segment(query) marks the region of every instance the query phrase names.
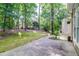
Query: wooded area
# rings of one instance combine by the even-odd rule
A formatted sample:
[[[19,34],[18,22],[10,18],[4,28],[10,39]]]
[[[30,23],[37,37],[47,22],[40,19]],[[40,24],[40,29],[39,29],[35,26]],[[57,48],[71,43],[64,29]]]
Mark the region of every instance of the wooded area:
[[[60,4],[52,3],[53,4],[45,3],[36,4],[34,3],[25,3],[27,4],[23,3],[17,3],[19,4],[15,3],[4,3],[0,4],[0,29],[3,30],[4,33],[6,30],[9,30],[13,29],[17,30],[24,29],[26,31],[28,29],[32,29],[36,28],[34,29],[38,28],[36,29],[40,28],[42,30],[48,31],[48,32],[52,31],[52,33],[58,33],[59,30],[61,26],[61,22],[63,18],[67,17],[68,13],[66,8],[64,4]],[[37,10],[36,12],[37,8],[39,8],[39,9],[38,13]]]

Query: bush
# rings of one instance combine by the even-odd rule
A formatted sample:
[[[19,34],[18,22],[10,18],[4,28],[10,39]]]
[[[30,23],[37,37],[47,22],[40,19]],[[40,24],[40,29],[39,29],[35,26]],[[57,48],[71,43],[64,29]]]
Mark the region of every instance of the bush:
[[[59,35],[59,31],[54,31],[54,35],[58,36]]]

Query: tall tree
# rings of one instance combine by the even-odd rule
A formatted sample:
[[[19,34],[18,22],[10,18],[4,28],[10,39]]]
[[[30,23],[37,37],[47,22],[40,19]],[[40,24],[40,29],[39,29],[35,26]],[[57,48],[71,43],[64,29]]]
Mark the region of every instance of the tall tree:
[[[27,4],[23,4],[23,14],[25,21],[24,25],[25,23],[25,32],[28,27],[28,21],[32,19],[33,14],[35,14],[35,12],[36,4],[32,3],[25,3]]]
[[[54,21],[53,23],[54,19],[54,4],[51,4],[51,33],[52,35],[54,31],[53,28],[54,30],[53,25]]]

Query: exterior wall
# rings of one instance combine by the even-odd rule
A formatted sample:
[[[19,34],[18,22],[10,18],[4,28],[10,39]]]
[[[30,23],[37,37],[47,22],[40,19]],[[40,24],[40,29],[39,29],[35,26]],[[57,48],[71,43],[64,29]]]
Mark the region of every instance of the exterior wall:
[[[74,45],[79,56],[79,42],[76,41],[79,39],[77,32],[78,33],[77,29],[75,32],[74,28],[73,28],[73,32],[76,34],[73,34],[73,39]],[[78,8],[78,7],[75,8],[75,12],[73,16],[74,16],[73,19],[73,27],[76,27],[77,27],[77,22],[78,24],[77,15],[78,17],[77,12],[78,14],[77,10]],[[76,24],[76,25],[75,26],[75,24]]]
[[[69,37],[70,37],[70,41],[72,41],[72,38],[73,36],[72,36],[72,33],[73,31],[72,31],[72,19],[71,18],[73,18],[71,17],[72,16],[71,13],[72,13],[73,4],[69,3],[67,4],[67,7],[69,9],[70,15],[69,17],[62,20],[62,28],[61,28],[62,33],[61,34],[64,35],[67,40],[69,40]],[[71,22],[69,24],[67,22]],[[71,17],[71,18],[70,17]]]
[[[63,19],[62,22],[62,34],[65,35],[66,35],[66,37],[70,36],[71,34],[71,23],[68,24],[68,22],[71,22],[67,19]]]
[[[68,3],[67,5],[70,15],[69,13],[70,17],[69,15],[70,19],[71,25],[70,29],[71,27],[71,32],[70,37],[71,35],[71,40],[73,40],[73,29],[72,31],[73,27],[73,16],[74,10],[73,12],[74,6],[74,4],[72,3]]]
[[[76,18],[77,18],[78,15],[76,14],[77,12],[76,11],[77,11],[78,7],[79,4],[78,3],[74,3],[74,4],[68,4],[68,8],[71,7],[71,9],[68,10],[71,12],[71,37],[72,37],[73,43],[75,48],[79,56],[79,42],[76,41],[79,39],[77,32],[78,33],[77,30],[76,30],[77,28],[76,27],[77,27],[77,24],[79,19],[77,20]],[[76,29],[75,29],[76,28]]]

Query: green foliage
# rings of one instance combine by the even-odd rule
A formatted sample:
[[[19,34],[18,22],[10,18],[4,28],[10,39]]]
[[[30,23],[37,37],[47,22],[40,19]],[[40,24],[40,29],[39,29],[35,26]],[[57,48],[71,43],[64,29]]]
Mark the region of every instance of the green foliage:
[[[43,18],[40,18],[43,20],[40,21],[41,25],[41,29],[43,29],[45,31],[49,32],[50,30],[50,21]]]
[[[59,34],[59,31],[61,27],[61,24],[62,20],[68,16],[68,12],[64,5],[60,4],[57,5],[57,4],[56,3],[57,6],[56,7],[54,11],[55,12],[54,17],[54,28],[53,26],[54,30],[54,34],[57,35]]]
[[[43,29],[48,32],[49,32],[50,28],[49,26],[50,26],[47,22],[43,25]]]
[[[0,11],[1,14],[0,14],[2,17],[1,18],[2,20],[0,24],[1,24],[0,27],[5,30],[6,29],[12,29],[14,26],[14,20],[13,19],[14,15],[17,16],[11,11],[13,11],[13,7],[14,5],[13,4],[5,3],[4,4],[0,4],[1,7],[0,8],[1,8]]]
[[[21,12],[24,18],[25,29],[25,31],[28,26],[32,26],[32,20],[31,20],[34,14],[35,15],[36,14],[35,10],[36,8],[36,4],[32,3],[28,3],[24,4],[21,4],[21,8],[22,6],[21,11]]]
[[[42,3],[41,6],[42,12],[40,21],[41,27],[42,29],[48,32],[50,31],[50,4],[48,3]]]
[[[65,5],[64,5],[60,3],[50,3],[52,4],[46,3],[42,3],[44,4],[41,4],[42,11],[41,18],[41,27],[46,30],[48,31],[53,30],[53,34],[58,35],[59,33],[59,32],[61,25],[62,19],[67,17],[68,13],[67,9],[66,9]],[[54,21],[53,22],[53,23],[50,22]],[[48,25],[48,23],[49,23],[49,24]],[[50,29],[51,28],[53,29]]]
[[[57,18],[56,20],[55,18],[54,23],[54,27],[53,25],[54,33],[52,34],[58,35],[59,34],[59,30],[60,28],[59,27],[60,25]]]
[[[39,26],[38,22],[34,21],[33,24],[34,29],[38,29],[39,27]]]
[[[0,4],[0,28],[5,29],[3,30],[17,28],[18,26],[18,30],[21,24],[23,26],[21,27],[27,28],[28,26],[32,26],[35,25],[31,23],[33,23],[32,19],[34,18],[32,17],[38,16],[36,10],[36,8],[38,8],[36,4],[34,3],[17,3],[19,4],[15,3],[10,3],[6,4],[8,3],[2,3],[4,4]],[[66,7],[62,4],[60,3],[41,3],[40,5],[41,9],[40,18],[40,27],[44,30],[49,32],[51,29],[52,27],[53,29],[51,30],[55,30],[52,32],[58,33],[61,26],[62,19],[66,17],[67,17],[68,14],[67,11]],[[54,23],[52,23],[53,20]],[[22,19],[21,17],[22,15]]]
[[[4,4],[0,4],[0,27],[5,30],[8,29],[13,29],[14,27],[18,27],[19,28],[21,22],[20,21],[20,17],[23,16],[22,22],[25,23],[25,27],[27,25],[28,27],[28,24],[31,24],[32,26],[31,21],[28,21],[32,19],[30,18],[34,15],[32,14],[36,14],[35,10],[36,6],[36,4],[32,3],[25,3],[27,4],[23,3],[17,3],[19,4],[15,3],[2,3]],[[25,20],[25,21],[24,22],[24,20]]]

